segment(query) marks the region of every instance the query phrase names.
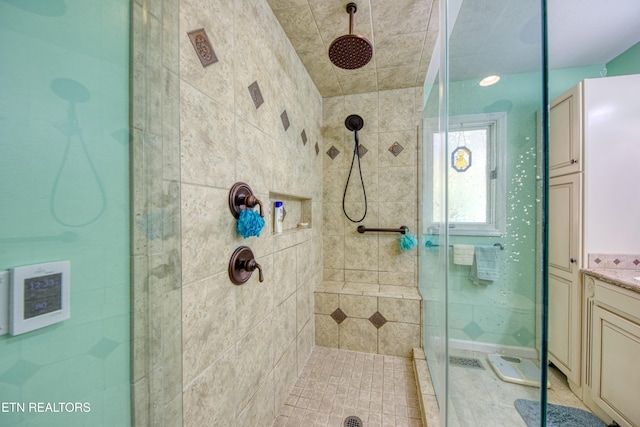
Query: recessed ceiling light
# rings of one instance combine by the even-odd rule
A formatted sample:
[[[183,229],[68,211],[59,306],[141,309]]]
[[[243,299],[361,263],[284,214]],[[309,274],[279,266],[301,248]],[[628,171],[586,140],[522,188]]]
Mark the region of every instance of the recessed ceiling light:
[[[494,75],[490,75],[492,76],[488,76],[481,80],[479,84],[481,86],[488,86],[492,85],[496,83],[500,80],[500,76]]]

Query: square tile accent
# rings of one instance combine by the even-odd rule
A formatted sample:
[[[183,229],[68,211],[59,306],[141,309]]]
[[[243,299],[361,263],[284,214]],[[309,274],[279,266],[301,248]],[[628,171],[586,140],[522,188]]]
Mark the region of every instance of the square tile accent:
[[[259,86],[257,81],[254,81],[248,88],[256,109],[258,109],[264,102]]]
[[[390,146],[388,150],[395,156],[397,157],[404,149],[403,145],[402,147],[397,141],[391,146]]]
[[[316,155],[318,155],[320,150],[317,142],[316,141],[315,147]]]
[[[474,340],[484,333],[484,330],[474,321],[472,321],[462,329],[472,340]]]
[[[637,266],[640,265],[640,261],[639,259],[635,259],[633,262],[633,264]]]
[[[331,317],[339,324],[343,322],[347,317],[347,315],[339,308],[337,308],[332,314],[331,312]]]
[[[368,151],[368,149],[363,145],[359,144],[358,147],[358,155],[361,159]]]
[[[301,133],[301,138],[303,142],[303,146],[304,144],[305,146],[308,141],[305,129],[303,129]]]
[[[285,132],[290,126],[290,124],[286,110],[284,110],[281,115],[280,117],[281,117],[282,122]]]
[[[380,329],[387,321],[385,317],[380,313],[377,310],[368,320],[378,329]]]
[[[326,154],[333,160],[340,152],[335,146],[331,146],[331,147],[327,152]]]
[[[208,38],[207,34],[203,28],[186,33],[190,40],[203,67],[210,65],[218,61],[218,60]]]

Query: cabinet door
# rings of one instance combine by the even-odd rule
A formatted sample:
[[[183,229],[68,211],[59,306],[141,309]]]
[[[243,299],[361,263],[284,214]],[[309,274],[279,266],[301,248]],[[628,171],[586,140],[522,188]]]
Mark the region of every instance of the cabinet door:
[[[579,270],[581,262],[581,217],[580,213],[581,199],[581,173],[550,178],[548,223],[549,229],[549,272],[548,276],[549,292],[549,359],[574,383],[580,386],[581,354],[581,312],[582,290],[580,285]]]
[[[632,427],[640,427],[640,367],[637,361],[637,357],[640,353],[640,325],[625,319],[597,305],[594,309],[593,330],[593,381],[592,396],[595,402],[621,426]]]
[[[550,105],[549,122],[549,175],[553,177],[581,171],[583,162],[581,157],[582,149],[581,119],[582,111],[582,83],[580,83],[554,100]]]

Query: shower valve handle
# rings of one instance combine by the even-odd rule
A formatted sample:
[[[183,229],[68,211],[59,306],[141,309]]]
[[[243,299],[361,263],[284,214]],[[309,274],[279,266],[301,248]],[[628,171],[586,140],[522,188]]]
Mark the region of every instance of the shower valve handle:
[[[255,259],[251,259],[246,263],[245,268],[248,271],[253,272],[257,268],[259,272],[259,282],[263,282],[264,280],[263,271],[261,266]]]

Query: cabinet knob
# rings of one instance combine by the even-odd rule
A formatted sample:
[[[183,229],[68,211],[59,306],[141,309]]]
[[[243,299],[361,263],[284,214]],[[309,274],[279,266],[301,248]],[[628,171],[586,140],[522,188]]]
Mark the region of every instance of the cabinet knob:
[[[572,164],[578,163],[578,160],[574,159],[571,159],[570,162]]]
[[[576,259],[572,258],[570,258],[570,263],[575,263],[578,261]]]

